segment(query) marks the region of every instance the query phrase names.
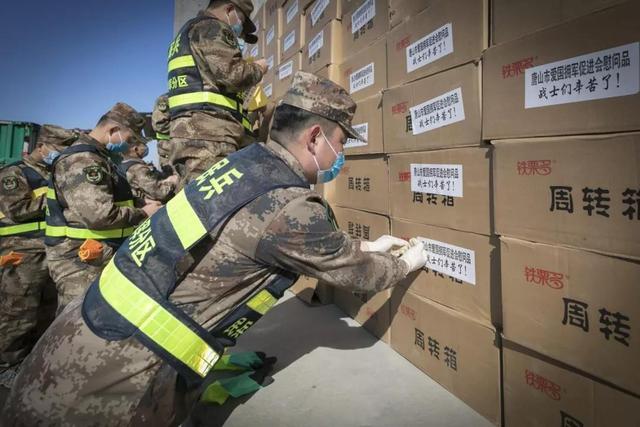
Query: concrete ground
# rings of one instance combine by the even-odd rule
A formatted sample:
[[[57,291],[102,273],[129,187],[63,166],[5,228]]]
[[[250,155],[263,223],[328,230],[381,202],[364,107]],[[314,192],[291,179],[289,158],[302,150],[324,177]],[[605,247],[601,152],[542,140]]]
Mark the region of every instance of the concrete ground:
[[[245,427],[249,425],[290,427],[366,427],[412,426],[429,427],[483,427],[491,424],[420,371],[385,344],[379,341],[345,315],[335,306],[310,307],[288,293],[285,299],[242,337],[234,351],[260,350],[279,358],[273,373],[274,382],[247,399],[227,403],[221,407],[198,407],[191,422],[192,426],[206,426]]]

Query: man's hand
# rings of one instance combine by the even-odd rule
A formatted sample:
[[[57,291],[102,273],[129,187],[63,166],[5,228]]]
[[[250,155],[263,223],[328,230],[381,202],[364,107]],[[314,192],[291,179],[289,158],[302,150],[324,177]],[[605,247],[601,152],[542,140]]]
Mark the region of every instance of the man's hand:
[[[416,239],[412,239],[411,243],[411,247],[400,257],[400,261],[402,261],[407,264],[408,268],[408,273],[416,271],[422,268],[426,265],[427,259],[427,253],[425,249],[424,243]]]
[[[159,210],[162,206],[163,205],[159,202],[148,199],[145,199],[145,205],[141,208],[145,213],[147,217],[150,217]]]
[[[361,241],[361,250],[364,252],[387,252],[395,247],[408,247],[410,242],[389,235],[385,235],[378,238],[375,242]]]
[[[254,63],[255,63],[261,67],[263,74],[267,72],[268,70],[268,65],[266,61],[266,59],[262,58],[261,59],[255,60]]]

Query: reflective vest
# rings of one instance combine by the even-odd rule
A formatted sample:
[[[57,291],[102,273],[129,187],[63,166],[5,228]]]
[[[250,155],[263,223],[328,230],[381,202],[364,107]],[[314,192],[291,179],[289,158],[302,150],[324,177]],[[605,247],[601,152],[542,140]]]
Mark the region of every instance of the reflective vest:
[[[45,211],[43,210],[41,215],[35,217],[27,223],[14,224],[7,220],[4,214],[0,211],[0,237],[6,237],[16,235],[24,235],[24,237],[39,237],[44,235],[44,229],[46,228],[45,217]],[[29,166],[22,161],[19,161],[6,166],[7,167],[17,166],[25,177],[31,191],[32,199],[35,199],[47,193],[47,179],[44,177],[35,169]]]
[[[59,198],[55,188],[54,175],[55,167],[59,161],[71,155],[84,152],[89,152],[103,156],[95,146],[88,144],[77,144],[66,149],[53,163],[51,178],[48,184],[47,198],[46,233],[45,244],[49,246],[58,245],[66,239],[83,240],[91,239],[103,241],[113,247],[118,247],[125,239],[133,233],[135,227],[130,227],[100,230],[90,229],[79,225],[70,226],[67,222],[63,211],[69,207]],[[112,180],[112,186],[115,205],[121,207],[125,206],[134,207],[133,198],[130,185],[120,171],[114,166],[108,178]]]
[[[195,62],[190,44],[189,34],[194,25],[207,19],[212,26],[220,30],[221,23],[217,19],[207,16],[199,16],[187,22],[182,28],[170,46],[168,57],[168,101],[170,114],[173,118],[184,112],[199,110],[219,111],[223,110],[229,112],[245,129],[246,133],[253,134],[251,124],[247,116],[248,112],[243,109],[244,93],[220,93],[204,89],[204,83],[200,72]]]
[[[236,339],[265,314],[297,279],[297,275],[278,270],[269,281],[223,318],[213,330],[207,331],[168,299],[178,283],[176,266],[194,247],[239,210],[255,199],[275,189],[297,187],[309,188],[308,184],[280,159],[260,144],[254,144],[222,160],[188,185],[160,210],[140,225],[132,236],[126,240],[100,275],[90,286],[84,299],[82,311],[84,319],[90,329],[101,338],[111,341],[134,337],[175,369],[188,381],[200,381],[207,376],[227,346],[234,345]]]

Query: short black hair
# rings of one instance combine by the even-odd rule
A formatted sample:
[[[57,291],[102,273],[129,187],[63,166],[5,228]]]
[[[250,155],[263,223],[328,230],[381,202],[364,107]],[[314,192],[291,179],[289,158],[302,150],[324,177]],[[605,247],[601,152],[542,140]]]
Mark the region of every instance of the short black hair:
[[[325,118],[294,106],[287,104],[280,104],[275,110],[270,132],[274,137],[282,143],[286,142],[287,138],[296,135],[303,130],[313,125],[319,125],[322,129],[325,135],[331,134],[338,125],[338,124]]]

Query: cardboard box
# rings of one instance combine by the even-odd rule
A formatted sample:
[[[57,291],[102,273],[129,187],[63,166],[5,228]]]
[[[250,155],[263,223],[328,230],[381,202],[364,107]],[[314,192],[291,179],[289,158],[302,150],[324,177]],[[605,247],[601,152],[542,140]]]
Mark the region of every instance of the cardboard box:
[[[275,76],[274,70],[269,70],[263,77],[262,84],[264,93],[271,101],[275,100],[274,92]]]
[[[391,344],[392,348],[495,425],[499,425],[501,417],[500,376],[500,348],[499,337],[493,329],[486,327],[451,309],[408,292],[401,287],[395,287],[391,299]]]
[[[302,69],[308,72],[312,72],[331,64],[337,64],[342,61],[341,28],[340,22],[335,20],[330,22],[319,30],[311,33],[307,44],[304,46],[302,54]]]
[[[640,26],[637,19],[640,14],[640,2],[631,1],[516,40],[493,47],[485,52],[483,130],[485,139],[498,139],[537,136],[549,136],[631,131],[640,129],[640,115],[622,113],[640,110]]]
[[[297,296],[301,300],[310,305],[325,305],[333,303],[333,294],[334,288],[324,283],[318,281],[318,279],[302,276],[300,278],[289,290]]]
[[[379,94],[361,101],[357,102],[357,109],[352,122],[353,126],[361,135],[368,140],[365,142],[351,138],[348,139],[344,146],[345,155],[371,154],[384,153],[383,138],[382,109],[382,95]]]
[[[640,263],[573,249],[503,238],[501,240],[504,334],[507,339],[585,371],[625,389],[640,395],[640,371],[628,368],[636,366],[640,358],[640,349],[635,343],[637,332],[640,328],[640,284]]]
[[[252,19],[256,27],[256,33],[263,33],[265,25],[264,25],[266,21],[265,4],[262,4],[257,10],[254,15]]]
[[[388,167],[386,159],[382,156],[362,156],[364,157],[348,158],[341,172],[335,180],[324,185],[325,197],[332,205],[388,215],[389,211],[389,200],[388,196],[389,182]]]
[[[292,55],[301,51],[304,45],[304,36],[299,29],[293,29],[285,33],[279,41],[280,46],[279,50],[280,54],[281,62],[286,58]]]
[[[352,238],[368,241],[373,241],[384,235],[390,234],[390,225],[389,218],[385,216],[358,210],[345,208],[335,207],[333,210],[340,229],[348,233]]]
[[[489,326],[501,324],[499,275],[500,271],[498,244],[497,238],[443,228],[423,225],[392,218],[392,235],[408,240],[417,237],[426,241],[429,258],[425,269],[409,277],[401,284],[417,295],[432,300],[463,313],[480,323]]]
[[[303,14],[304,8],[301,0],[287,0],[285,4],[279,9],[281,14],[280,21],[282,24],[282,28],[281,37],[284,37],[292,31],[296,30],[297,34],[304,44],[304,19]]]
[[[315,71],[314,74],[332,81],[339,84],[339,68],[336,64],[332,64],[321,68]]]
[[[307,40],[311,40],[311,34],[315,34],[322,28],[334,20],[341,20],[342,16],[342,0],[316,0],[306,9],[304,18],[305,22],[305,33],[307,36]],[[340,38],[339,44],[342,49],[342,40]]]
[[[479,145],[481,141],[481,76],[479,64],[469,64],[402,86],[385,91],[383,97],[385,150],[389,152],[418,151],[459,146],[468,146]]]
[[[270,37],[270,32],[265,32],[264,43],[264,57],[267,61],[270,70],[276,67],[280,64],[280,45],[279,40],[277,36]]]
[[[510,41],[540,30],[560,24],[567,21],[623,2],[624,0],[543,0],[533,2],[526,0],[492,0],[492,44],[498,44]]]
[[[277,98],[285,94],[289,88],[293,80],[295,73],[300,70],[301,53],[297,53],[288,59],[283,61],[275,70],[275,84],[274,82],[275,97]]]
[[[494,162],[494,186],[496,233],[502,235],[540,242],[561,244],[640,260],[640,142],[640,133],[591,136],[500,141],[495,143]]]
[[[491,209],[491,149],[478,147],[391,155],[389,162],[391,215],[396,218],[406,219],[414,222],[488,235],[492,234]]]
[[[391,31],[387,37],[388,73],[389,86],[391,87],[415,80],[479,59],[488,45],[488,0],[449,0],[445,1],[436,1],[421,13],[412,17],[402,25]]]
[[[265,25],[264,30],[266,35],[267,49],[269,44],[270,39],[276,40],[281,36],[282,26],[280,20],[280,15],[277,0],[266,0],[264,4],[265,12]]]
[[[522,427],[553,426],[631,427],[640,425],[640,399],[636,398],[584,376],[565,366],[547,358],[541,358],[529,351],[520,347],[515,350],[510,343],[505,342],[503,351],[504,369],[504,397],[505,425]]]
[[[350,94],[353,99],[357,101],[364,99],[379,93],[387,88],[387,73],[386,40],[383,38],[368,47],[363,49],[343,62],[340,66],[341,80],[341,86],[345,88]]]
[[[407,19],[416,15],[431,5],[434,0],[389,0],[389,18],[390,28],[392,29]]]
[[[389,28],[388,13],[388,0],[359,0],[351,11],[344,12],[342,21],[343,31],[343,52],[348,56],[355,54],[385,35]]]
[[[306,9],[313,1],[314,0],[299,0],[299,4],[302,10]],[[278,7],[280,7],[281,8],[285,6],[289,0],[277,0]]]

